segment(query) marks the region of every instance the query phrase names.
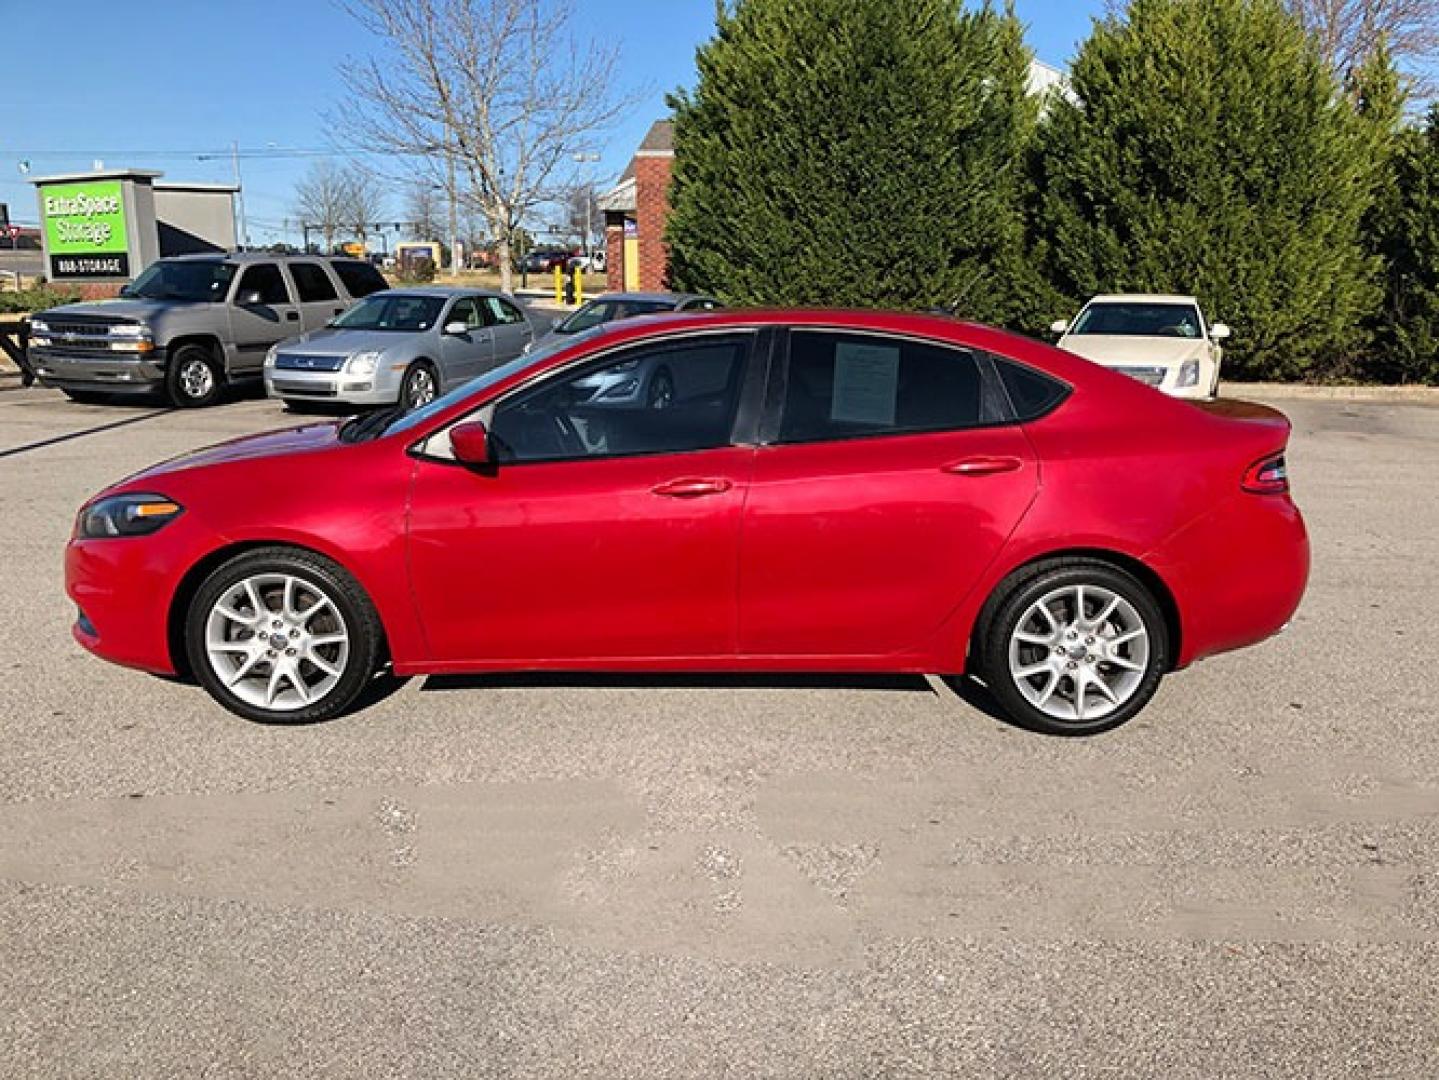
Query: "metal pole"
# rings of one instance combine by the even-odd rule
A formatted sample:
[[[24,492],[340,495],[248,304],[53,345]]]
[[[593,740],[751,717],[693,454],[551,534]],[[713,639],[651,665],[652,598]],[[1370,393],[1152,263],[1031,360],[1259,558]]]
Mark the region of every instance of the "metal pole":
[[[447,126],[446,136],[447,193],[449,200],[449,230],[451,269],[452,275],[458,277],[460,268],[458,264],[458,234],[459,230],[455,164],[451,133]]]
[[[248,248],[248,232],[244,207],[243,188],[238,155],[238,141],[232,141],[232,163],[236,188],[235,206],[239,222],[239,235],[237,239],[237,245],[240,250]]]

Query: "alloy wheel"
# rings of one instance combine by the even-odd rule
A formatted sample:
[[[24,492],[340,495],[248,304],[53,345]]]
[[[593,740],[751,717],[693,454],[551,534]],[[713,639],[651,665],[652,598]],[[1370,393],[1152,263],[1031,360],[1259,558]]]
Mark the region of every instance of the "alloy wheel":
[[[320,702],[332,691],[344,675],[350,654],[350,635],[343,616],[334,599],[314,583],[289,573],[261,573],[243,578],[220,595],[207,614],[204,649],[212,671],[234,695],[252,707],[279,712],[295,711]]]
[[[1094,584],[1070,584],[1054,589],[1030,604],[1016,623],[1008,644],[1009,676],[1028,702],[1053,720],[1086,723],[1100,720],[1124,706],[1141,689],[1150,660],[1150,631],[1135,606],[1118,593]]]
[[[192,359],[185,362],[179,371],[179,382],[182,390],[187,397],[196,400],[203,399],[213,391],[215,382],[214,373],[209,364],[200,359]]]
[[[406,404],[409,409],[415,409],[430,403],[436,396],[435,380],[429,369],[421,367],[412,372],[407,380],[406,387]]]

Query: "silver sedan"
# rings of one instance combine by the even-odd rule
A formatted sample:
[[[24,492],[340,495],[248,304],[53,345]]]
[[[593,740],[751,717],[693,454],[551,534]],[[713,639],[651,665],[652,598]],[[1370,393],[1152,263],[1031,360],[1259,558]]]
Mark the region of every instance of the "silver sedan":
[[[340,403],[362,406],[402,404],[410,409],[427,403],[440,394],[524,353],[535,337],[529,321],[514,300],[501,292],[430,287],[389,290],[372,294],[321,329],[278,343],[266,356],[264,377],[267,395],[293,405]]]

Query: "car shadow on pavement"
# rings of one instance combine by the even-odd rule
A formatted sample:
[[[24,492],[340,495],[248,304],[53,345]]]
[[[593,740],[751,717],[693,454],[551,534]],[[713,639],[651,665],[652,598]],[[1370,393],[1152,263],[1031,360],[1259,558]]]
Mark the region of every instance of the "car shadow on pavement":
[[[176,410],[169,408],[163,408],[136,415],[129,416],[102,424],[17,446],[0,449],[0,459],[38,450],[72,440],[103,433],[126,426],[143,422],[165,416]]]
[[[421,688],[425,692],[476,689],[672,689],[844,690],[934,692],[923,676],[898,674],[748,673],[520,672],[501,672],[483,674],[428,676]]]

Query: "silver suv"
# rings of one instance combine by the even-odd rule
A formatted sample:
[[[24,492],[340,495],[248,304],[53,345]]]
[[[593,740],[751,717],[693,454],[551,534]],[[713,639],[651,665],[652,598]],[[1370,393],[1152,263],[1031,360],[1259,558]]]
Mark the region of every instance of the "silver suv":
[[[113,300],[71,304],[40,313],[31,319],[28,360],[40,384],[60,389],[76,400],[93,400],[105,394],[163,391],[176,406],[195,407],[213,404],[229,381],[260,376],[268,349],[281,340],[322,327],[360,298],[389,287],[375,266],[357,259],[244,253],[225,255],[199,255],[162,259],[150,265]]]
[[[294,408],[308,404],[341,402],[351,405],[403,404],[408,410],[426,404],[440,394],[527,352],[534,338],[528,319],[511,297],[497,291],[419,286],[374,293],[324,327],[272,347],[263,369],[267,394]]]

